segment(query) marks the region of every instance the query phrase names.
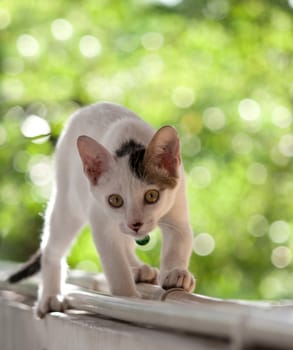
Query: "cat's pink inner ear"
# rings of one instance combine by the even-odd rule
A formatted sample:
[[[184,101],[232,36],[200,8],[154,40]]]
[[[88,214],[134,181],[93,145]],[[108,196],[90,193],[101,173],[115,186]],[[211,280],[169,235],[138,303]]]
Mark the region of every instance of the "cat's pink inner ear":
[[[156,180],[162,180],[162,178],[168,176],[174,179],[173,184],[178,175],[178,169],[181,162],[180,151],[180,143],[178,135],[176,131],[173,127],[169,126],[164,126],[156,132],[148,146],[146,151],[145,158],[145,162],[146,170],[150,173],[158,179]]]
[[[158,151],[157,157],[159,166],[165,168],[171,176],[176,176],[178,168],[181,162],[180,153],[180,144],[178,136],[176,130],[169,126],[161,128],[158,132],[158,139],[157,153]]]
[[[92,185],[97,185],[99,180],[100,176],[108,170],[113,159],[112,155],[107,151],[105,147],[90,137],[86,136],[79,136],[77,140],[77,146],[81,160],[82,160],[84,171]]]

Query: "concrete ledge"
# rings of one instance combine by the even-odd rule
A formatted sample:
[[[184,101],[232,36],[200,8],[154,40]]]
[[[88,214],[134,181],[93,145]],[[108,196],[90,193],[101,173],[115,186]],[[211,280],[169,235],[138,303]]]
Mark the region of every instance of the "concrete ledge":
[[[13,293],[5,296],[2,292],[0,299],[0,350],[72,350],[90,350],[99,349],[103,350],[122,349],[136,349],[144,350],[163,349],[167,348],[171,350],[183,349],[192,350],[202,349],[204,350],[225,349],[229,348],[227,341],[222,341],[219,339],[210,339],[198,336],[171,332],[136,326],[137,325],[107,319],[100,315],[96,315],[82,311],[70,310],[66,314],[54,313],[48,315],[44,320],[39,321],[34,318],[31,306],[33,299],[19,300],[21,296]]]
[[[67,295],[71,309],[66,314],[54,313],[47,316],[44,321],[34,320],[32,308],[36,297],[38,278],[14,285],[6,284],[5,278],[14,265],[0,265],[0,350],[25,349],[51,350],[60,349],[143,349],[155,349],[163,346],[169,349],[239,349],[260,347],[264,349],[292,349],[293,339],[293,302],[280,303],[232,301],[211,298],[178,290],[166,293],[161,287],[141,284],[138,288],[146,300],[113,297],[95,292],[91,288],[100,289],[103,293],[107,292],[107,286],[103,280],[92,275],[74,273],[68,278]]]

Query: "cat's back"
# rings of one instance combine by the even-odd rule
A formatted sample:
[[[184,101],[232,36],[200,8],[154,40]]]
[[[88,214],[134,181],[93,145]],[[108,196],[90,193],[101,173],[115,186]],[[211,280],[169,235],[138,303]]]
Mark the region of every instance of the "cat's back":
[[[75,112],[70,119],[66,128],[65,129],[65,134],[69,132],[75,135],[78,134],[78,135],[85,134],[91,136],[99,137],[99,134],[103,135],[110,126],[112,124],[122,119],[129,118],[138,120],[139,118],[136,114],[124,107],[120,105],[112,103],[106,102],[101,102],[84,107]]]
[[[109,151],[113,151],[126,139],[131,139],[135,135],[137,140],[141,143],[147,144],[154,132],[153,128],[132,111],[120,105],[106,102],[101,102],[80,109],[71,116],[59,140],[57,151],[57,155],[64,153],[68,155],[74,153],[73,156],[77,157],[76,140],[81,135],[85,135],[91,137],[105,146]]]

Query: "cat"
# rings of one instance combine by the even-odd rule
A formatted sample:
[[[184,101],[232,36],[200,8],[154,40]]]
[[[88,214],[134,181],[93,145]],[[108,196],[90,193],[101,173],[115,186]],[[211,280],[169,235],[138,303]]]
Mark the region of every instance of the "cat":
[[[45,215],[44,230],[40,250],[31,261],[9,279],[10,282],[15,282],[32,274],[41,268],[41,283],[36,309],[37,317],[42,318],[50,311],[63,311],[66,307],[66,300],[63,296],[64,268],[64,258],[77,234],[86,224],[90,224],[94,240],[112,295],[140,298],[135,282],[158,283],[165,289],[178,287],[190,292],[195,288],[195,279],[188,269],[192,248],[193,233],[189,221],[188,205],[186,197],[185,176],[180,154],[180,143],[176,130],[170,126],[164,126],[155,132],[153,128],[129,110],[119,105],[103,102],[84,107],[73,114],[63,131],[57,144],[55,157],[56,173],[52,194]],[[140,240],[147,236],[156,226],[160,227],[163,236],[160,271],[141,262],[134,253],[136,240]]]

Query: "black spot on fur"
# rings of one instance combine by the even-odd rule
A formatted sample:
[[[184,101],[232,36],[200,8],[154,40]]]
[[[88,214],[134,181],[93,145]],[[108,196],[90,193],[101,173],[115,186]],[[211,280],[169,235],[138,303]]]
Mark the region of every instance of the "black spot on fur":
[[[138,177],[139,179],[143,179],[144,177],[144,165],[143,161],[145,152],[145,146],[139,143],[132,139],[128,141],[124,142],[121,146],[116,152],[116,156],[118,157],[129,156],[129,163],[130,169],[134,175]]]
[[[141,144],[132,139],[128,140],[123,143],[122,144],[118,150],[116,150],[116,155],[117,157],[121,157],[132,154],[133,153],[140,150],[145,149],[144,145]]]
[[[130,154],[129,158],[129,162],[130,168],[135,175],[139,178],[142,179],[144,178],[144,174],[145,172],[143,158],[144,160],[145,149],[140,149],[142,150],[138,150]]]

